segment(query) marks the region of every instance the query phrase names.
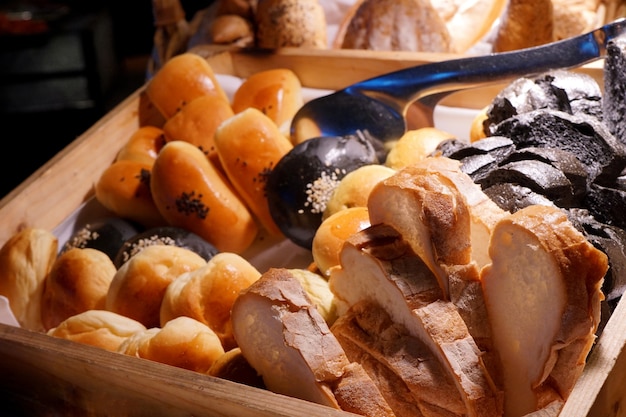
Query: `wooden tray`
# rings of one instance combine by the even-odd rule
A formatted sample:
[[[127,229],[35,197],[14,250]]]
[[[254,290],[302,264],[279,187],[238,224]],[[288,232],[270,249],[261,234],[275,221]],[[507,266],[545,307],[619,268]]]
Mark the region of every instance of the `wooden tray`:
[[[4,401],[1,408],[17,410],[10,415],[26,416],[60,414],[103,416],[112,414],[166,416],[190,415],[201,416],[347,416],[351,414],[146,360],[138,359],[0,324],[0,393]],[[145,124],[161,124],[162,120],[140,88],[0,201],[0,245],[21,228],[31,226],[53,230],[93,195],[93,185],[103,170],[112,163],[118,150],[134,130]],[[279,50],[267,53],[199,48],[196,52],[206,57],[217,73],[243,77],[267,68],[285,67],[293,69],[307,87],[337,89],[366,78],[410,66],[442,59],[443,55],[388,52]],[[625,416],[626,380],[626,302],[618,306],[589,358],[586,368],[560,415],[566,417],[597,416],[602,417]],[[478,109],[485,106],[502,85],[496,85],[450,96],[443,104]],[[601,63],[581,68],[602,83]]]

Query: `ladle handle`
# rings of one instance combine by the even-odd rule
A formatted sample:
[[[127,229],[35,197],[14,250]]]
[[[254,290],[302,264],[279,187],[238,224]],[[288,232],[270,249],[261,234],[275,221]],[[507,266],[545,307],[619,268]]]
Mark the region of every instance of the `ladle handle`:
[[[535,47],[509,52],[499,53],[426,64],[404,69],[363,81],[346,88],[348,92],[361,93],[391,105],[401,112],[411,103],[425,96],[437,95],[485,84],[490,81],[497,82],[529,74],[536,74],[558,68],[573,68],[601,58],[605,56],[608,42],[626,31],[626,19],[618,19],[588,33],[567,39]]]

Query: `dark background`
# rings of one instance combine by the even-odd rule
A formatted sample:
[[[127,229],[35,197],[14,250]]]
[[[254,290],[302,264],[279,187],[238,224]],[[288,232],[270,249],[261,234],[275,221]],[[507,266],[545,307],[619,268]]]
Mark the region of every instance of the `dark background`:
[[[122,100],[145,83],[147,63],[152,49],[154,30],[151,0],[77,0],[73,1],[15,0],[0,0],[0,55],[0,137],[3,147],[0,153],[0,199],[14,189],[45,163],[117,105]],[[39,26],[22,28],[16,33],[15,20],[19,24],[25,10],[34,11],[35,24],[43,21],[47,28],[43,31]],[[200,1],[180,1],[189,21],[198,10],[210,6],[210,0]]]

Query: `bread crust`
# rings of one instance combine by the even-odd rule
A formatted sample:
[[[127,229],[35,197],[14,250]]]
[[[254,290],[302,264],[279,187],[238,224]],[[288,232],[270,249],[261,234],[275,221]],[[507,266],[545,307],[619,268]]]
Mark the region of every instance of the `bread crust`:
[[[510,0],[498,28],[497,34],[492,46],[493,52],[503,52],[537,46],[554,41],[554,8],[552,0]]]
[[[294,47],[324,49],[328,47],[326,28],[326,20],[324,11],[317,0],[258,0],[255,16],[256,30],[256,43],[258,47],[272,49],[284,47]]]

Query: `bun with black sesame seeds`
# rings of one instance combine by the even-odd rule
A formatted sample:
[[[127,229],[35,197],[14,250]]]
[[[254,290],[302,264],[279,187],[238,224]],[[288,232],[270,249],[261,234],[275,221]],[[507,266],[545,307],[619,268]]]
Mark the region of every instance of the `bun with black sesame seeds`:
[[[152,168],[151,191],[156,206],[169,225],[186,229],[205,239],[220,251],[241,253],[251,245],[258,233],[258,227],[254,218],[226,177],[215,167],[198,147],[183,141],[174,141],[166,144],[159,154]]]
[[[282,236],[280,229],[275,223],[270,212],[266,192],[267,176],[280,160],[285,155],[293,148],[290,140],[280,132],[275,122],[259,110],[251,107],[237,114],[219,126],[215,134],[215,145],[223,168],[232,184],[264,229],[274,236]]]
[[[167,143],[176,140],[180,140],[191,143],[201,149],[209,158],[214,163],[219,167],[219,159],[216,152],[215,147],[214,135],[217,128],[221,123],[234,115],[234,112],[229,102],[220,97],[208,95],[194,99],[185,106],[177,113],[165,122],[163,126]]]
[[[115,162],[104,171],[95,185],[95,197],[104,207],[119,217],[135,222],[145,227],[154,227],[167,224],[154,203],[150,187],[152,164],[135,160],[121,160]]]

